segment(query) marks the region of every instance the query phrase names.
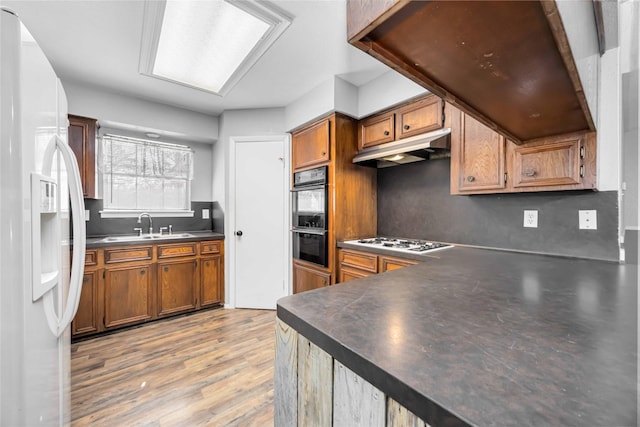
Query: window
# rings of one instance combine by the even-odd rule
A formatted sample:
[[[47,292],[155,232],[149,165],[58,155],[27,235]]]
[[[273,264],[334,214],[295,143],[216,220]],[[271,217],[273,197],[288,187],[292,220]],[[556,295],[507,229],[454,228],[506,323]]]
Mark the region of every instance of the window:
[[[190,199],[191,181],[193,177],[193,151],[187,146],[159,142],[107,134],[102,137],[102,178],[105,212],[118,213],[137,211],[147,211],[156,212],[169,211],[190,213]]]

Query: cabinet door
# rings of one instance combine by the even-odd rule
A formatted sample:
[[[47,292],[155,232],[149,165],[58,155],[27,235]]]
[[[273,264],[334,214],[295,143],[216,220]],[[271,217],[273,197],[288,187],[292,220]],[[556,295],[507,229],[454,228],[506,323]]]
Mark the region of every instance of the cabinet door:
[[[395,137],[395,126],[394,121],[395,116],[393,112],[390,112],[385,114],[379,115],[363,120],[359,123],[359,131],[358,148],[361,149],[385,143],[394,141]]]
[[[292,154],[294,171],[299,169],[329,161],[330,157],[329,151],[330,145],[330,120],[325,120],[292,135]]]
[[[350,281],[355,279],[367,277],[376,274],[371,272],[366,271],[352,268],[348,267],[344,267],[341,263],[338,278],[338,283],[342,283]]]
[[[513,148],[513,187],[537,187],[580,184],[582,175],[581,170],[581,155],[582,151],[580,138],[576,138],[551,144],[531,146],[517,146]]]
[[[144,321],[153,318],[152,280],[151,276],[152,270],[149,265],[105,269],[105,328],[111,328]]]
[[[399,109],[396,115],[397,124],[396,125],[396,138],[401,139],[442,128],[443,125],[442,121],[443,103],[441,99],[434,95],[408,105]]]
[[[329,286],[331,282],[331,275],[327,272],[294,262],[293,267],[293,292],[297,293],[319,288]]]
[[[457,173],[459,190],[466,193],[472,193],[476,191],[504,189],[506,184],[505,175],[505,141],[504,137],[466,114],[462,114],[459,154],[457,159],[452,159],[452,173]]]
[[[68,142],[70,147],[74,153],[78,163],[83,192],[85,198],[95,198],[95,144],[96,126],[97,120],[78,116],[69,115]]]
[[[379,272],[381,273],[394,270],[417,264],[417,262],[412,260],[382,256],[379,260]]]
[[[85,271],[80,299],[77,312],[72,322],[71,332],[73,336],[99,332],[101,329],[101,316],[99,310],[100,305],[99,290],[99,271]]]
[[[193,259],[158,262],[158,299],[159,307],[158,314],[161,316],[168,315],[190,310],[195,309],[197,304],[196,295],[197,281],[197,261]]]
[[[223,301],[223,265],[221,255],[204,257],[200,261],[201,266],[200,285],[200,305],[201,307],[217,304],[221,304]]]

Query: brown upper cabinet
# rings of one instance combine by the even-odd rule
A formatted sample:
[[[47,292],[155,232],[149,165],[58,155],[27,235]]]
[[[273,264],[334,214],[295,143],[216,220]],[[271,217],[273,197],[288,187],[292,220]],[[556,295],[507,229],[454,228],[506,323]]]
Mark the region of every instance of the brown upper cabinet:
[[[292,148],[293,170],[296,171],[328,162],[330,159],[330,125],[328,120],[323,120],[293,134],[292,139]]]
[[[452,129],[451,140],[451,194],[468,194],[545,191],[588,189],[596,189],[596,138],[594,132],[579,132],[534,140],[521,145],[515,144],[471,117],[450,106],[447,120]]]
[[[558,135],[594,131],[595,127],[556,3],[552,0],[532,1],[420,1],[398,0],[347,0],[347,29],[349,42],[450,103],[478,121],[517,144]]]
[[[431,94],[393,109],[384,111],[359,122],[358,131],[358,148],[361,150],[368,147],[386,143],[442,128],[443,124],[443,101],[438,97]]]
[[[95,148],[96,138],[97,120],[95,119],[72,115],[69,115],[68,142],[77,159],[83,191],[84,198],[96,198],[96,193],[95,172],[96,152]]]

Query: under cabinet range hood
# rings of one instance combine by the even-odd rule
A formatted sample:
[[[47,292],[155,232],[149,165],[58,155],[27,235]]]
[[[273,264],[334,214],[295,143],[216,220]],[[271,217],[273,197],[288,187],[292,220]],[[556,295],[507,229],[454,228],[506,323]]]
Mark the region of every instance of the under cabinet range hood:
[[[449,157],[451,128],[443,128],[437,130],[392,142],[363,149],[353,158],[353,162],[360,165],[381,168],[435,158]]]

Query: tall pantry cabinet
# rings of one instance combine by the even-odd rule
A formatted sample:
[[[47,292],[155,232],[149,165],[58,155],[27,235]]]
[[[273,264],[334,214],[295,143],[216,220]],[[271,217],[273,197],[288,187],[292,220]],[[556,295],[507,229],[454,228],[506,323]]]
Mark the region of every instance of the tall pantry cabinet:
[[[357,151],[357,121],[341,113],[333,113],[292,131],[292,173],[327,165],[328,173],[328,208],[327,215],[328,231],[327,235],[328,259],[328,268],[298,259],[293,259],[293,289],[294,293],[331,285],[337,283],[338,263],[336,245],[338,241],[376,235],[377,225],[377,173],[376,169],[356,165],[351,162]]]

